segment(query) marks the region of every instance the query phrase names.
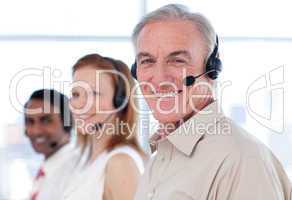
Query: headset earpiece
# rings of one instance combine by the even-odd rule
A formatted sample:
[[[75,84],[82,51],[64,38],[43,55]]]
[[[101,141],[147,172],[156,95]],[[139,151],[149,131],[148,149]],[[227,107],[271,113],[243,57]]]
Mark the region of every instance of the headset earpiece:
[[[136,60],[133,65],[132,63],[131,69],[131,73],[132,77],[136,79],[137,81],[137,65]]]
[[[206,72],[210,72],[206,74],[209,75],[207,76],[213,80],[214,80],[218,78],[219,74],[222,70],[222,63],[218,55],[219,44],[218,37],[216,34],[216,43],[213,51],[209,57],[206,63]]]
[[[213,58],[215,59],[211,62],[213,62],[210,68],[208,70],[206,67],[206,71],[210,71],[207,75],[213,80],[217,79],[222,69],[222,64],[220,59],[218,58]]]
[[[115,86],[115,94],[113,98],[113,104],[116,109],[118,109],[122,106],[124,106],[124,108],[120,111],[124,111],[126,109],[127,105],[124,105],[124,104],[126,100],[126,86],[123,79],[118,74],[118,80]],[[112,63],[113,66],[115,70],[121,73],[123,72],[121,71],[119,63],[115,60],[111,58],[105,57],[103,58],[105,59]]]
[[[115,108],[121,108],[119,107],[123,106],[124,103],[126,98],[125,91],[124,93],[123,89],[117,89],[116,93],[114,97],[113,102]]]

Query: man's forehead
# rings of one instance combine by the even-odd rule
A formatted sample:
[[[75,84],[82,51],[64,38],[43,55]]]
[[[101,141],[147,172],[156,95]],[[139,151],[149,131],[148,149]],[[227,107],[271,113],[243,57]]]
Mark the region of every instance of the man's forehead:
[[[25,114],[28,115],[44,115],[55,114],[53,113],[59,114],[59,110],[58,107],[51,105],[49,101],[45,100],[31,99],[33,100],[28,101],[25,108]]]
[[[191,52],[185,49],[176,49],[176,50],[168,52],[169,53],[165,56],[169,57],[182,56],[183,56],[187,58],[191,59]],[[136,56],[138,60],[143,57],[155,57],[155,55],[154,55],[149,52],[138,52],[137,56]]]
[[[52,117],[55,115],[52,113],[47,113],[43,112],[33,113],[28,112],[26,113],[25,114],[25,118],[30,118],[39,119],[45,117]]]
[[[192,40],[196,38],[200,39],[201,41],[202,37],[202,36],[200,31],[195,23],[188,20],[167,20],[165,21],[159,21],[147,23],[141,30],[138,34],[136,44],[138,48],[141,43],[147,42],[146,43],[150,41],[151,40],[160,39],[157,41],[172,42],[177,41],[172,38],[176,38],[180,40]],[[168,39],[172,39],[172,41],[167,41]]]
[[[165,21],[160,21],[148,23],[142,28],[138,35],[137,40],[138,41],[145,38],[145,36],[151,37],[150,36],[156,37],[157,35],[155,34],[163,34],[163,36],[168,35],[175,35],[179,34],[183,36],[186,35],[199,33],[199,31],[197,27],[193,22],[186,20],[169,20]],[[158,38],[163,40],[163,37]]]

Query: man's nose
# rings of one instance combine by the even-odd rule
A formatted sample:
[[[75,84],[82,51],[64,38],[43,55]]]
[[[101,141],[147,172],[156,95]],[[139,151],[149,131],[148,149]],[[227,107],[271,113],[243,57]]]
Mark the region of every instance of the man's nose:
[[[36,136],[40,135],[41,131],[41,129],[39,125],[37,124],[33,124],[26,128],[26,132],[27,136]]]
[[[160,62],[156,65],[153,75],[153,77],[152,82],[158,85],[159,84],[162,82],[167,81],[168,81],[167,67],[164,63]]]

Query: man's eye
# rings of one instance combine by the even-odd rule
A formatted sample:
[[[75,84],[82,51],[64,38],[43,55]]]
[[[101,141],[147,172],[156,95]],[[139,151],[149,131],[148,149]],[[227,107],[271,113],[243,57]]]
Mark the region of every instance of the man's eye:
[[[176,58],[177,59],[173,59],[174,64],[175,63],[180,63],[178,64],[185,63],[187,62],[185,60]]]
[[[33,124],[33,120],[31,119],[25,118],[25,125],[29,125]]]
[[[140,65],[147,64],[153,64],[155,61],[152,59],[144,59],[140,61]]]
[[[42,117],[40,121],[42,122],[40,123],[47,124],[48,124],[52,121],[50,117],[46,116],[47,117]]]
[[[180,59],[176,59],[176,62],[181,63],[185,63],[185,60]]]

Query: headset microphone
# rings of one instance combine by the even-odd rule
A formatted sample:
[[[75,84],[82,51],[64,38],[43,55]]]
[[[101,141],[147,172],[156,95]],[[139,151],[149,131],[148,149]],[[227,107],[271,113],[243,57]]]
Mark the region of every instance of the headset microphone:
[[[205,72],[196,76],[191,76],[193,75],[186,76],[183,80],[183,84],[188,87],[189,86],[193,85],[195,83],[196,79],[204,75],[212,72],[216,70],[211,70],[206,72]]]
[[[98,123],[94,124],[95,131],[96,130],[100,130],[102,128],[103,124],[104,123]]]
[[[51,142],[49,144],[50,148],[54,149],[58,147],[58,142],[56,141]]]
[[[189,86],[193,85],[196,79],[194,76],[188,76],[184,78],[183,83],[185,86]]]

